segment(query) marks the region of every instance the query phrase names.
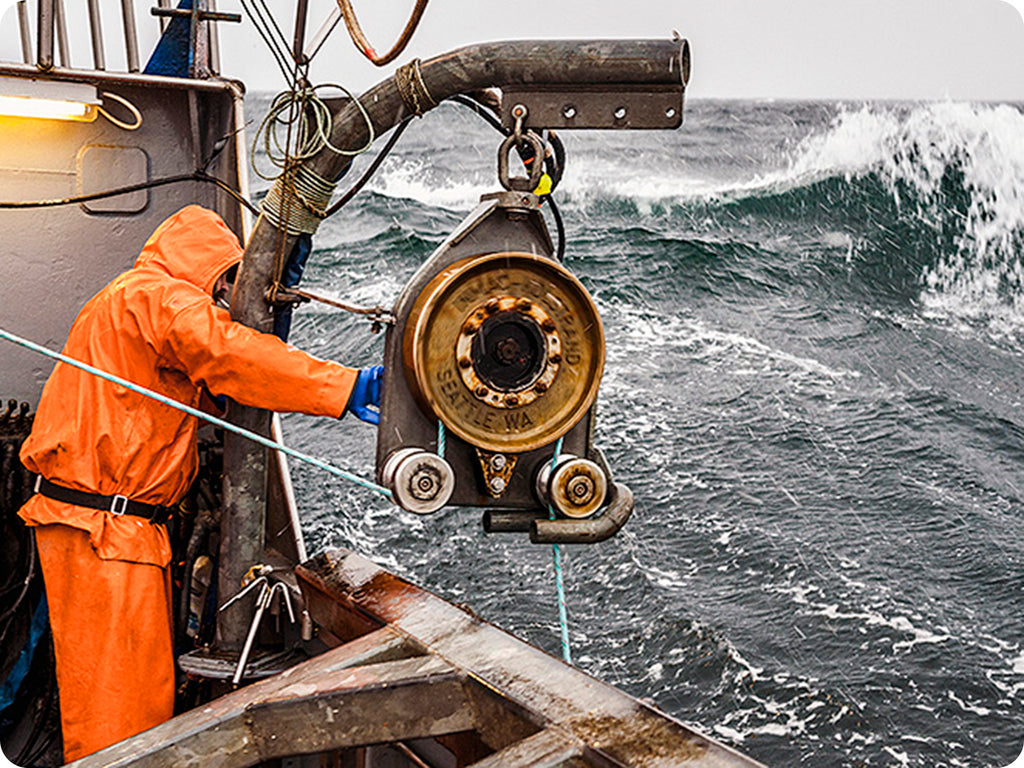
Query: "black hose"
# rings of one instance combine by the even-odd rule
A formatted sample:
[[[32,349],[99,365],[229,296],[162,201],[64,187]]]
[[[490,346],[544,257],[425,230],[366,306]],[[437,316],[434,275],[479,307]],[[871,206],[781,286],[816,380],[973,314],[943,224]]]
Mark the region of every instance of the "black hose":
[[[220,179],[200,171],[189,174],[182,174],[98,192],[69,197],[32,201],[0,201],[0,209],[18,209],[52,207],[82,203],[181,182],[196,181],[214,184],[229,194],[238,202],[244,205],[255,215],[259,215],[260,211],[238,191]]]
[[[28,557],[27,573],[24,579],[21,591],[11,607],[0,616],[0,623],[6,622],[0,635],[0,648],[5,647],[4,643],[13,623],[13,617],[24,601],[33,582],[36,570],[36,548],[33,531],[29,530],[27,547]]]
[[[509,133],[502,125],[498,119],[493,114],[477,101],[459,93],[449,99],[449,100],[471,109],[473,111],[495,129],[505,135]]]
[[[549,204],[556,226],[557,240],[556,258],[560,264],[564,262],[566,239],[564,223],[559,209],[553,197],[549,195],[545,198]]]
[[[55,711],[56,695],[56,679],[53,669],[54,663],[53,658],[52,637],[48,628],[43,637],[46,641],[46,656],[49,668],[46,675],[46,690],[41,699],[41,704],[34,709],[32,729],[19,754],[14,760],[16,765],[34,765],[46,752],[53,743],[59,733],[59,717]],[[40,736],[47,737],[37,746]],[[41,658],[43,654],[38,654],[37,659]]]
[[[399,124],[390,138],[361,177],[350,187],[348,191],[325,211],[325,218],[331,216],[350,202],[372,177],[393,148],[410,123],[409,118]]]
[[[201,552],[207,548],[210,532],[209,517],[201,512],[197,512],[197,519],[186,550],[185,561],[185,566],[179,598],[178,625],[182,638],[186,637],[189,616],[191,608],[191,594],[195,563]]]

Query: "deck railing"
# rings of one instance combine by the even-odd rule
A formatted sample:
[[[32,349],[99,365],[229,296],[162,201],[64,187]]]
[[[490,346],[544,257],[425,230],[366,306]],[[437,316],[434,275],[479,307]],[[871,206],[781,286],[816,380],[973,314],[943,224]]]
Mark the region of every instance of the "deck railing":
[[[57,66],[69,69],[74,68],[69,40],[67,14],[64,0],[17,0],[17,12],[23,61],[45,71]],[[162,34],[170,20],[167,16],[150,15],[150,8],[141,9],[144,19],[139,19],[140,12],[136,7],[135,0],[120,0],[120,25],[123,32],[124,57],[127,73],[140,73],[139,24],[157,23]],[[108,71],[105,39],[99,0],[86,0],[92,69],[100,71]],[[212,75],[220,72],[219,38],[216,25],[201,19],[199,32],[207,45],[196,45],[200,50],[207,47],[209,54],[206,68]],[[198,11],[215,11],[215,0],[194,0]],[[172,0],[157,0],[157,8],[166,9],[172,8]],[[35,45],[33,45],[33,17],[35,21]]]

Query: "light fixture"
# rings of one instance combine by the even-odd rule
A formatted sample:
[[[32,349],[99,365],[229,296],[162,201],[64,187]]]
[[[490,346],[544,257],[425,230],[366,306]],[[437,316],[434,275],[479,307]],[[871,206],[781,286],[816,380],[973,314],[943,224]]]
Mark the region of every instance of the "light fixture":
[[[87,84],[6,77],[0,77],[0,116],[80,121],[90,122],[96,119],[101,103],[96,87]]]

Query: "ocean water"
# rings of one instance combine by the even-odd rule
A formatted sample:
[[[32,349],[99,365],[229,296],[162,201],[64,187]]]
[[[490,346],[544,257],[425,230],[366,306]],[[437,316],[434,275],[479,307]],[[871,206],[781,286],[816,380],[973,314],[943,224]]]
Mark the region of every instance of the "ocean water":
[[[567,228],[566,263],[592,292],[606,325],[608,360],[600,395],[597,440],[616,473],[636,493],[636,511],[624,531],[608,543],[565,550],[571,644],[577,665],[772,766],[1005,766],[1024,746],[1024,313],[1024,117],[1019,106],[951,103],[861,104],[696,101],[679,131],[566,133],[567,171],[557,195]],[[350,302],[390,304],[417,267],[486,193],[495,190],[498,134],[465,109],[447,104],[413,124],[367,189],[319,230],[304,286]],[[430,518],[413,518],[378,497],[301,465],[292,467],[310,549],[345,545],[365,554],[558,656],[559,638],[550,547],[482,533],[477,510],[448,509]],[[297,315],[291,340],[302,348],[356,366],[380,361],[384,342],[363,322],[328,307],[306,305]],[[367,425],[289,416],[283,425],[292,445],[371,477],[375,435]],[[258,118],[267,98],[252,97],[249,116]]]

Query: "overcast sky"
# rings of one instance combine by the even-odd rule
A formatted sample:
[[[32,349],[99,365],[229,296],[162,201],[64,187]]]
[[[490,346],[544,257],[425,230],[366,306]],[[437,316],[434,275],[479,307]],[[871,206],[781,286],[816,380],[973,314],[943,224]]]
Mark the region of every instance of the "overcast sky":
[[[997,0],[519,0],[515,4],[496,0],[431,0],[413,43],[399,61],[429,56],[476,41],[525,38],[669,37],[675,28],[691,42],[694,71],[688,97],[797,98],[908,98],[1024,101],[1024,21],[1014,5]],[[222,24],[224,73],[245,80],[251,90],[280,90],[283,81],[248,20],[242,26]],[[313,80],[339,82],[359,91],[391,74],[394,64],[379,70],[357,54],[342,26],[338,28],[315,62]],[[353,0],[365,29],[379,51],[387,50],[404,23],[414,0]],[[0,59],[20,58],[13,0],[0,0]],[[101,0],[112,69],[120,50],[119,1]],[[295,0],[266,0],[291,40]],[[333,7],[335,0],[310,0],[310,38]],[[155,20],[140,20],[143,51],[148,51],[155,39]],[[71,42],[76,66],[88,65],[87,39]],[[219,9],[241,10],[239,0],[218,0]],[[70,18],[84,2],[65,0]],[[142,13],[157,0],[135,0]],[[71,23],[72,29],[85,29],[84,17]]]

